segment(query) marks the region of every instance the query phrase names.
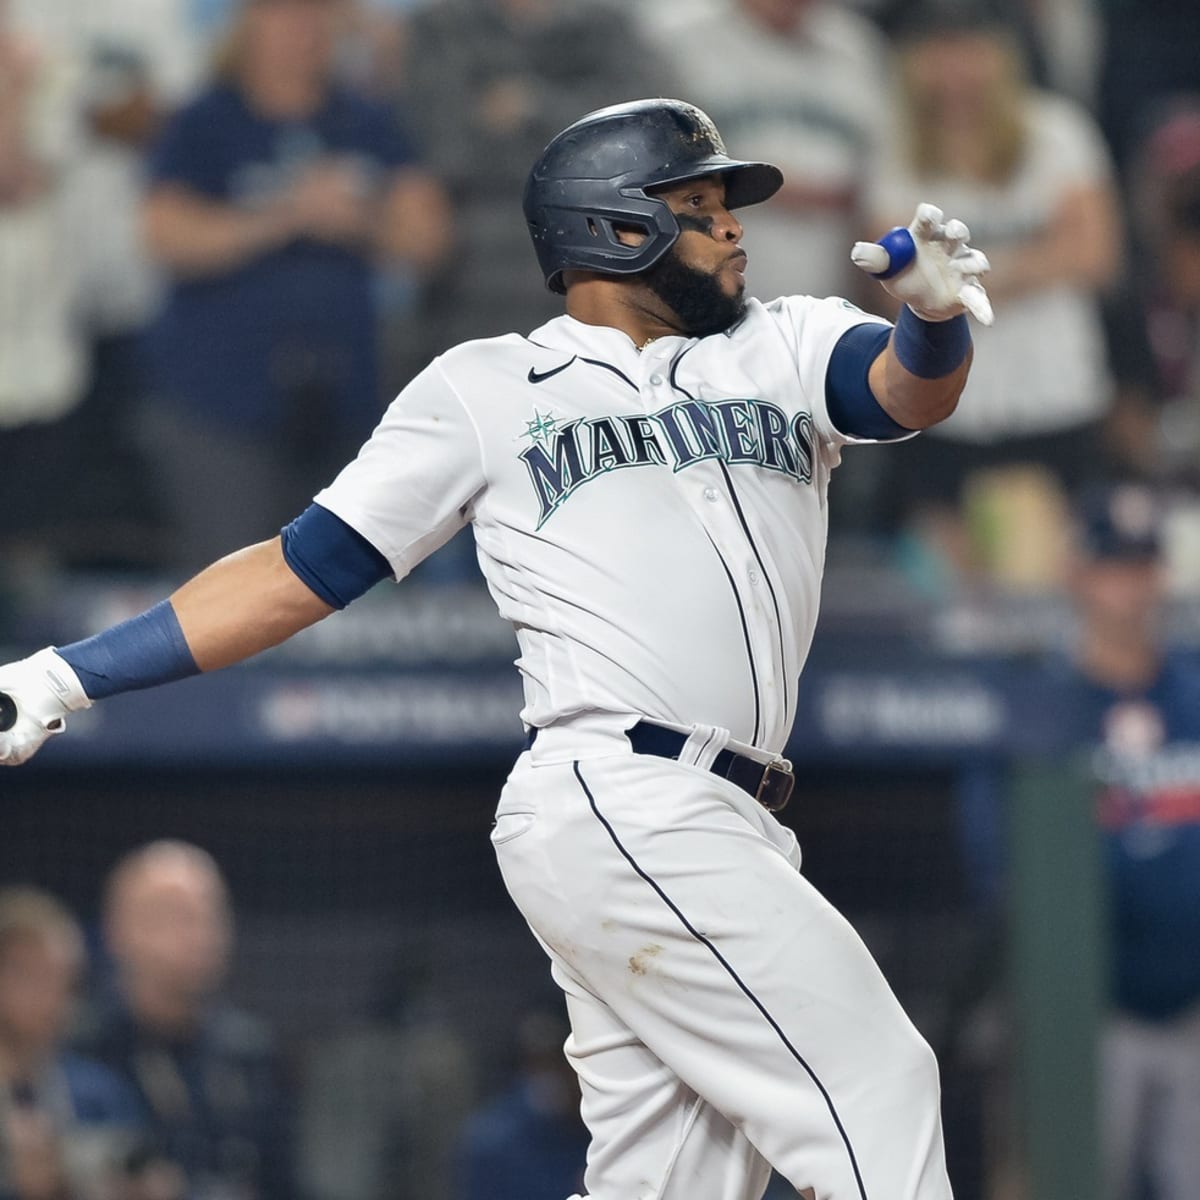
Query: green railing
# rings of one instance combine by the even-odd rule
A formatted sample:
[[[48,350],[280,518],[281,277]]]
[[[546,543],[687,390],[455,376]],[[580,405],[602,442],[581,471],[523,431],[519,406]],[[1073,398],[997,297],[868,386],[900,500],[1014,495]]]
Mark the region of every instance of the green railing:
[[[1056,762],[1025,762],[1016,768],[1010,807],[1010,984],[1014,1002],[1017,1094],[1029,1200],[1093,1200],[1101,1194],[1100,1144],[1098,1127],[1097,1049],[1105,995],[1105,894],[1094,810],[1094,791],[1082,761],[1067,759]]]

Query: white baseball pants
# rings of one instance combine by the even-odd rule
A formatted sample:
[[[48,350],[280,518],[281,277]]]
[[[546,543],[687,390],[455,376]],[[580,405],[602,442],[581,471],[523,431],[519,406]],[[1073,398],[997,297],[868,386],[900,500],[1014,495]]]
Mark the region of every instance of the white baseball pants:
[[[745,792],[700,767],[624,751],[561,760],[539,745],[519,758],[501,797],[493,839],[506,887],[552,960],[552,973],[566,995],[572,1030],[565,1051],[581,1078],[583,1117],[592,1135],[585,1183],[592,1200],[760,1200],[772,1165],[800,1192],[819,1200],[950,1200],[940,1125],[938,1072],[933,1054],[901,1009],[866,948],[848,924],[801,875],[796,837]]]

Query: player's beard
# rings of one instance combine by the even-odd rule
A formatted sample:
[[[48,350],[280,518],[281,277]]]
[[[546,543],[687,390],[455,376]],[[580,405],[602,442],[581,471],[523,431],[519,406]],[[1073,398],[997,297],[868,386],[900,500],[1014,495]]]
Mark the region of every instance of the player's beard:
[[[677,248],[673,246],[657,263],[646,271],[643,277],[647,286],[668,305],[679,320],[681,330],[690,336],[700,337],[724,331],[741,319],[745,311],[745,299],[740,290],[732,296],[723,292],[719,275],[711,274],[685,264],[677,256]]]

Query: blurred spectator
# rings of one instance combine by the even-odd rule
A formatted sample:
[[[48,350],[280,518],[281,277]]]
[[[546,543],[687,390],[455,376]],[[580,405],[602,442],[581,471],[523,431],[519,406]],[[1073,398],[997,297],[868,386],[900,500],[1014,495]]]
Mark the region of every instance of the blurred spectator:
[[[1094,0],[994,0],[995,12],[1002,17],[1018,41],[1027,61],[1030,78],[1052,91],[1069,95],[1093,111],[1096,103],[1103,45],[1103,17]],[[870,0],[877,21],[890,37],[902,32],[912,15],[914,0]]]
[[[376,1011],[370,1019],[321,1037],[306,1056],[298,1125],[298,1163],[302,1192],[313,1200],[455,1200],[454,1153],[460,1127],[473,1102],[476,1070],[467,1042],[446,1018],[444,997],[429,989],[419,952],[408,951],[388,974]]]
[[[342,10],[339,0],[242,0],[220,58],[217,80],[169,123],[154,156],[143,222],[151,251],[172,276],[165,311],[150,334],[156,401],[148,419],[148,435],[183,566],[199,566],[235,546],[269,536],[305,506],[315,489],[358,448],[382,410],[374,297],[377,265],[383,262],[429,270],[444,251],[449,217],[439,187],[415,163],[412,151],[389,115],[335,82],[336,50]]]
[[[38,889],[23,887],[0,891],[0,1196],[5,1200],[110,1200],[130,1194],[119,1188],[124,1162],[136,1136],[137,1104],[125,1083],[102,1065],[63,1051],[62,1045],[84,963],[84,940],[73,916],[54,898]]]
[[[341,82],[379,98],[395,96],[402,68],[407,13],[414,8],[422,6],[429,0],[340,0],[343,9],[344,25],[340,32],[338,52],[338,74]],[[207,52],[217,47],[241,0],[185,0],[189,26],[194,37]],[[123,0],[112,0],[119,5]]]
[[[871,235],[909,219],[918,201],[932,199],[964,220],[993,265],[986,283],[998,316],[993,328],[974,327],[975,356],[970,379],[956,413],[941,426],[898,448],[889,465],[897,474],[888,498],[917,519],[933,543],[953,561],[968,560],[957,515],[966,482],[976,473],[1021,464],[1039,464],[1051,473],[1028,486],[1036,507],[1056,504],[1062,484],[1069,490],[1105,471],[1105,426],[1112,400],[1098,296],[1114,279],[1120,255],[1117,205],[1106,150],[1088,114],[1074,102],[1029,87],[1014,40],[985,2],[926,3],[910,19],[901,49],[904,136],[874,178]]]
[[[62,264],[21,289],[22,305],[59,297],[74,355],[79,356],[87,386],[73,390],[69,414],[43,434],[54,442],[56,491],[48,502],[43,489],[33,489],[44,509],[42,540],[55,559],[71,565],[141,564],[153,557],[157,525],[146,516],[151,507],[131,428],[141,386],[135,335],[153,310],[157,294],[155,276],[141,247],[136,214],[142,188],[142,154],[165,105],[182,95],[194,75],[193,43],[183,18],[184,0],[59,0],[50,6],[30,0],[11,0],[12,27],[37,44],[44,62],[69,66],[71,151],[60,156],[53,178],[58,215],[56,245]],[[62,477],[73,480],[70,489],[57,486]]]
[[[147,152],[169,112],[185,100],[198,82],[200,46],[189,25],[186,0],[59,0],[60,17],[85,65],[85,130],[79,155],[72,165],[69,179],[76,222],[89,233],[82,242],[80,320],[89,343],[91,384],[81,408],[77,436],[85,444],[76,488],[89,499],[76,518],[80,543],[73,558],[97,565],[154,565],[163,561],[162,526],[134,431],[147,389],[142,334],[162,302],[162,279],[150,260],[141,237],[138,216],[145,181]]]
[[[80,403],[87,381],[86,349],[75,322],[75,307],[81,285],[77,249],[66,204],[65,171],[80,141],[81,75],[77,63],[35,32],[7,0],[0,0],[0,508],[6,514],[0,539],[0,560],[11,568],[19,547],[38,553],[47,539],[63,532],[69,513],[67,480],[72,477],[65,438],[58,423]]]
[[[563,1195],[582,1194],[589,1136],[580,1116],[580,1093],[576,1074],[564,1054],[564,1045],[570,1028],[560,1010],[536,1009],[524,1015],[517,1031],[517,1074],[508,1090],[483,1107],[467,1122],[461,1144],[462,1181],[458,1200],[562,1200]]]
[[[409,11],[424,0],[351,0],[348,26],[341,53],[343,75],[347,81],[383,103],[397,103],[403,93],[403,80],[406,62]]]
[[[1121,307],[1124,318],[1112,339],[1119,353],[1113,361],[1123,390],[1130,395],[1126,408],[1142,418],[1140,465],[1145,473],[1200,489],[1200,303],[1200,94],[1178,99],[1140,149],[1130,178],[1131,212],[1136,250],[1132,283],[1132,302]]]
[[[1139,1177],[1149,1180],[1155,1200],[1184,1200],[1193,1196],[1200,1173],[1200,928],[1200,658],[1163,644],[1164,577],[1157,500],[1145,487],[1125,486],[1089,494],[1083,506],[1082,552],[1072,591],[1081,623],[1074,662],[1080,689],[1078,704],[1096,748],[1094,760],[1109,882],[1111,918],[1112,1012],[1103,1044],[1102,1083],[1107,1195],[1117,1200],[1136,1194]]]
[[[1098,7],[1104,18],[1105,31],[1100,93],[1100,119],[1121,170],[1125,170],[1152,124],[1158,120],[1163,101],[1182,92],[1200,92],[1200,57],[1195,50],[1200,41],[1200,0],[1101,0]]]
[[[455,213],[456,241],[452,255],[431,282],[421,308],[428,321],[428,342],[421,347],[421,358],[462,340],[534,328],[558,313],[562,305],[548,292],[520,231],[525,226],[520,202],[529,165],[565,122],[602,106],[650,95],[673,93],[665,67],[651,54],[629,16],[602,3],[579,4],[576,0],[442,0],[412,14],[410,35],[407,97],[425,154],[450,191]]]
[[[1103,43],[1103,19],[1095,0],[1055,0],[1051,4],[1039,0],[1023,0],[1015,6],[1024,11],[1043,69],[1038,79],[1052,90],[1069,96],[1094,111],[1097,103]]]
[[[256,1020],[222,1002],[218,995],[226,974],[232,937],[232,918],[226,886],[216,865],[205,851],[184,842],[160,841],[133,851],[116,866],[108,881],[104,915],[105,942],[115,967],[115,987],[97,1000],[80,1030],[78,1047],[118,1071],[135,1089],[157,1151],[185,1173],[187,1200],[294,1200],[290,1177],[286,1106],[270,1036]]]
[[[879,155],[889,126],[890,99],[888,47],[872,24],[837,0],[699,0],[683,5],[668,2],[643,6],[649,31],[687,90],[685,98],[703,107],[741,156],[778,164],[786,177],[783,187],[755,218],[747,237],[750,291],[764,300],[797,293],[851,296],[862,290],[862,276],[850,263],[849,250],[864,222],[863,189],[868,163]]]
[[[145,158],[167,116],[190,96],[199,83],[202,48],[188,21],[188,0],[58,0],[58,34],[80,56],[85,74],[86,127],[80,155],[72,165],[71,182],[77,194],[78,218],[89,223],[89,237],[83,242],[83,313],[88,329],[103,341],[119,339],[145,325],[159,301],[160,281],[145,252],[139,229],[138,210],[145,183]]]

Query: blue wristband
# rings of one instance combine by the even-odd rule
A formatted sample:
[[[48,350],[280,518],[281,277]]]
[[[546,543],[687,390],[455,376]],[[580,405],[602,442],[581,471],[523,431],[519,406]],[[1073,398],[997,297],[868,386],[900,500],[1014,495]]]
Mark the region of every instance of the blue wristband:
[[[904,368],[914,375],[924,379],[938,379],[953,373],[966,359],[971,347],[971,335],[965,314],[960,314],[945,321],[931,322],[922,320],[906,304],[901,309],[894,328],[892,344],[896,358]]]
[[[96,700],[117,693],[149,687],[198,674],[199,669],[187,644],[170,601],[164,600],[143,613],[90,638],[55,650],[75,671],[89,699]]]

